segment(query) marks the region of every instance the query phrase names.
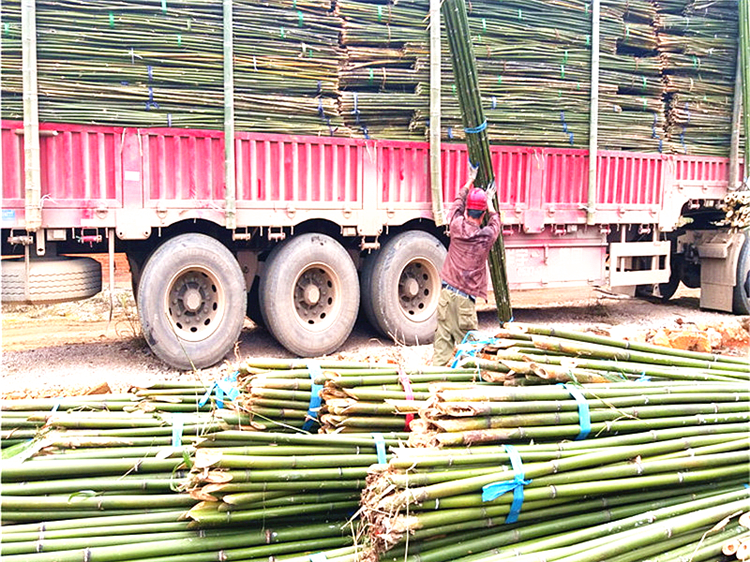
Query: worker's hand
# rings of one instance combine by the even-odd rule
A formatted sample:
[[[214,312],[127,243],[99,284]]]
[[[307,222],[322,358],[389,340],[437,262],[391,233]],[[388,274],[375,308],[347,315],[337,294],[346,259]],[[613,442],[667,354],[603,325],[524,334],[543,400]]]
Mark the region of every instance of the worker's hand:
[[[469,165],[469,173],[467,181],[464,187],[468,187],[472,185],[477,177],[479,166],[474,167],[470,162]]]
[[[486,191],[488,211],[491,213],[495,213],[497,212],[494,201],[495,201],[496,190],[496,186],[493,180],[493,182]]]

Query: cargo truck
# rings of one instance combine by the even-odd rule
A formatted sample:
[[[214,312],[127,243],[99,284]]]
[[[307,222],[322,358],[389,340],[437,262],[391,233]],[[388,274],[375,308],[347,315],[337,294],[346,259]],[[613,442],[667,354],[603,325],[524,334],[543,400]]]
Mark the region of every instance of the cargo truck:
[[[179,369],[202,368],[223,360],[237,341],[246,316],[265,326],[284,347],[298,356],[319,356],[333,352],[345,342],[360,312],[381,335],[409,345],[431,342],[441,283],[439,273],[449,239],[440,216],[468,175],[466,146],[447,142],[316,136],[234,130],[230,89],[225,92],[226,129],[95,125],[40,120],[34,110],[34,66],[23,66],[28,103],[22,120],[2,119],[2,293],[4,302],[54,302],[91,297],[102,289],[99,262],[69,254],[106,253],[112,269],[116,252],[127,254],[143,335],[156,356]],[[723,214],[718,205],[743,175],[740,158],[570,148],[495,145],[492,149],[510,289],[598,286],[668,299],[680,283],[701,290],[700,307],[740,314],[750,314],[750,241],[747,234],[714,224]],[[32,61],[34,47],[24,44],[24,54]]]

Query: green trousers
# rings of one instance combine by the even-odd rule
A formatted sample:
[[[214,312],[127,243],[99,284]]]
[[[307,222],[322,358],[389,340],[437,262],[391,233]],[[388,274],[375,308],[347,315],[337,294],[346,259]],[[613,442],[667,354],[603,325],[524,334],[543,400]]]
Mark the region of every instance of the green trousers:
[[[432,365],[437,366],[447,365],[453,358],[456,345],[460,344],[467,332],[478,329],[478,321],[474,302],[447,289],[443,288],[440,295],[437,311],[437,326],[433,346],[433,356]]]

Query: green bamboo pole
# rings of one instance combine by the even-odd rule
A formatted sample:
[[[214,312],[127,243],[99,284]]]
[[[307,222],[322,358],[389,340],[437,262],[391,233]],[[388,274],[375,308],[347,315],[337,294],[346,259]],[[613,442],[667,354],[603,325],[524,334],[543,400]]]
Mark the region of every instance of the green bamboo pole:
[[[742,88],[743,110],[743,123],[745,147],[744,150],[744,177],[745,187],[747,190],[750,177],[750,62],[750,1],[746,0],[738,0],[739,22],[739,40],[741,57],[737,62],[742,67]]]
[[[475,186],[485,190],[494,184],[494,172],[477,78],[476,65],[464,0],[444,0],[441,7],[449,42],[458,98],[461,109],[463,123],[465,131],[477,131],[472,133],[467,133],[467,144],[470,162],[479,167]],[[505,262],[505,252],[502,232],[490,252],[490,270],[498,316],[500,323],[509,321],[513,318]]]

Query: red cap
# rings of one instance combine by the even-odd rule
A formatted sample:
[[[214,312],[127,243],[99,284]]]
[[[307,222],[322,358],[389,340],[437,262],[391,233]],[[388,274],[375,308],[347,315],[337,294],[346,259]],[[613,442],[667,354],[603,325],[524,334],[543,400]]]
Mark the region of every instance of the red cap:
[[[470,210],[474,210],[487,211],[487,196],[485,191],[478,188],[472,187],[469,192],[467,197],[466,208]]]

